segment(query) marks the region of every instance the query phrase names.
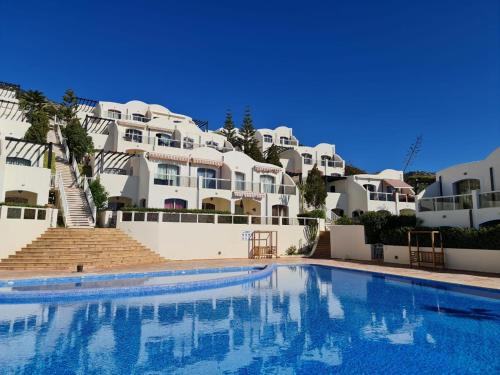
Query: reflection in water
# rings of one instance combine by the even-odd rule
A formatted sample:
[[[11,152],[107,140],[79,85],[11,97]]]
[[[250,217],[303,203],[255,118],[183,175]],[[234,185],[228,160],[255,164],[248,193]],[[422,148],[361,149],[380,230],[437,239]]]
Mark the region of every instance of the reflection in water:
[[[299,373],[363,373],[388,372],[421,373],[426,371],[436,373],[498,373],[500,362],[497,354],[500,349],[499,323],[500,301],[448,292],[360,273],[318,267],[279,267],[270,278],[249,284],[213,290],[162,296],[78,303],[18,305],[4,305],[0,311],[0,373],[53,374],[114,374],[171,373],[202,374],[223,373],[256,374],[268,372]]]

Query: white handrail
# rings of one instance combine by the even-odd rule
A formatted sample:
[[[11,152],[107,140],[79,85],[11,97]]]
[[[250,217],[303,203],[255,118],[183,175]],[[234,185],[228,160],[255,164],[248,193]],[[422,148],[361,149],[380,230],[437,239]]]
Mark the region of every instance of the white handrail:
[[[63,180],[61,176],[61,175],[60,171],[56,176],[56,184],[59,190],[59,194],[61,201],[63,209],[63,216],[65,219],[65,226],[67,226],[67,219],[69,216],[69,208],[64,188]]]

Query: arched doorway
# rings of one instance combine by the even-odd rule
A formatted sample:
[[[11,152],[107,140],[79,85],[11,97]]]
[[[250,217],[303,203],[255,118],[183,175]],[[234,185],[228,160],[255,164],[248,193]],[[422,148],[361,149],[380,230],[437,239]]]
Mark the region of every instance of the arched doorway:
[[[132,201],[133,200],[127,197],[118,196],[108,197],[108,209],[114,211],[119,210],[124,207],[129,207],[133,205]]]
[[[210,197],[208,198],[204,198],[202,201],[202,209],[209,210],[230,212],[231,210],[231,205],[229,200],[223,198],[217,197]]]
[[[235,202],[235,211],[234,213],[238,215],[245,215],[260,216],[261,214],[261,203],[258,201],[254,199],[248,198],[243,198],[236,201]]]
[[[27,204],[32,205],[36,205],[37,203],[37,193],[32,192],[28,191],[18,190],[14,190],[10,191],[5,192],[5,203]]]
[[[272,208],[272,223],[275,225],[279,224],[280,218],[288,218],[289,214],[289,207],[284,205],[273,205]],[[287,219],[283,219],[282,223],[286,225],[288,224],[288,220]]]
[[[465,194],[469,194],[474,190],[480,190],[480,180],[476,179],[465,179],[458,181],[453,184],[454,190],[454,194],[458,195]]]

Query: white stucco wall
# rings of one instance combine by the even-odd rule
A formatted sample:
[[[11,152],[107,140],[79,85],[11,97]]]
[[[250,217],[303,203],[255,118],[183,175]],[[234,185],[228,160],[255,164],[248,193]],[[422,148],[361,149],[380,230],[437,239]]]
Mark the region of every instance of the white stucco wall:
[[[299,247],[306,245],[305,227],[299,226],[255,225],[233,224],[176,223],[160,222],[124,222],[118,221],[117,227],[151,249],[155,251],[165,258],[178,260],[187,259],[246,258],[247,258],[252,244],[243,236],[256,230],[265,231],[278,231],[278,254],[284,254],[287,248],[291,246]]]
[[[361,260],[371,260],[371,246],[365,243],[365,237],[364,226],[360,225],[332,225],[330,228],[331,256],[333,258]]]
[[[24,166],[6,164],[3,171],[4,175],[3,182],[3,186],[0,190],[0,202],[4,201],[5,193],[9,191],[28,191],[37,194],[37,205],[44,205],[48,203],[48,198],[49,194],[51,170],[47,168],[30,167]]]
[[[8,219],[7,214],[8,206],[0,206],[0,231],[1,235],[0,246],[0,259],[3,259],[19,250],[24,246],[30,243],[52,226],[56,226],[58,209],[44,209],[47,211],[45,220],[27,219]],[[21,218],[25,215],[21,214]]]
[[[449,269],[481,272],[500,273],[500,250],[470,249],[445,248],[445,267]],[[409,265],[409,250],[407,246],[398,246],[384,245],[384,262]],[[421,248],[422,250],[431,251],[431,248]]]

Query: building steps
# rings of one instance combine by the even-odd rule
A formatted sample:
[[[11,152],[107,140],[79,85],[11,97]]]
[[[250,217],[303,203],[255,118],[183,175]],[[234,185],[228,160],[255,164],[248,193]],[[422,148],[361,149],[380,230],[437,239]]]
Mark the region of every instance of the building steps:
[[[67,271],[76,270],[77,265],[83,265],[84,270],[101,269],[107,269],[115,267],[131,266],[166,262],[163,258],[118,229],[112,228],[84,228],[80,229],[68,228],[49,228],[46,232],[29,244],[7,258],[0,261],[0,270],[63,270]]]
[[[311,257],[312,258],[323,259],[331,259],[331,251],[330,236],[330,232],[328,231],[322,231],[320,234],[316,249],[314,253]]]

